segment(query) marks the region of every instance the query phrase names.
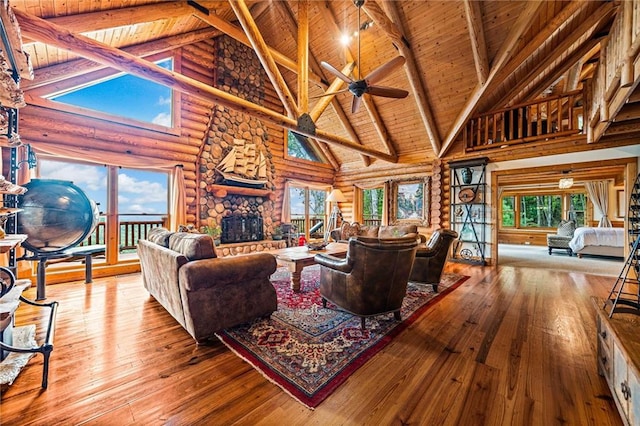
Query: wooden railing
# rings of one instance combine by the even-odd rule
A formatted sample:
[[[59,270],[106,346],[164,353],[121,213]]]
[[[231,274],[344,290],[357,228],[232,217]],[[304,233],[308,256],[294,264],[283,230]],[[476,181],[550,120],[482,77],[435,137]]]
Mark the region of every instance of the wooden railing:
[[[149,221],[126,221],[120,222],[120,240],[119,247],[120,251],[127,250],[131,250],[136,248],[137,242],[140,238],[145,238],[151,229],[157,227],[166,226],[165,220],[151,220]],[[100,221],[91,235],[80,244],[80,246],[84,246],[100,244],[105,244],[106,230],[105,222]]]
[[[296,226],[297,232],[300,234],[306,234],[305,222],[305,218],[292,218],[291,223]],[[324,222],[324,218],[310,218],[310,229],[312,229],[319,223]],[[324,224],[315,230],[314,229],[314,234],[324,234]]]
[[[480,115],[471,119],[465,128],[464,137],[466,151],[474,151],[495,148],[502,148],[517,144],[561,138],[581,134],[583,129],[583,91],[575,91],[560,95],[520,104],[508,109],[494,111]]]

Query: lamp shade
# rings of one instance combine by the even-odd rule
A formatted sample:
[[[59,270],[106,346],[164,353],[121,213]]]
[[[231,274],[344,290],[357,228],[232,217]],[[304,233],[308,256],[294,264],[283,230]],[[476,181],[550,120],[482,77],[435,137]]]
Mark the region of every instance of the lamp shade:
[[[331,202],[343,202],[347,201],[347,200],[343,193],[338,189],[333,189],[327,198],[326,201]]]

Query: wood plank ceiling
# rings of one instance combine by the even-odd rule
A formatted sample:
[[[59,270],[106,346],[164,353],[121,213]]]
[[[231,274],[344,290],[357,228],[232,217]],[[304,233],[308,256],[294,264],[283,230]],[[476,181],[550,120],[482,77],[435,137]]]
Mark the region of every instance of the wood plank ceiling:
[[[568,1],[394,1],[366,0],[360,9],[350,0],[321,1],[183,1],[125,0],[95,1],[52,0],[11,0],[10,5],[18,11],[45,19],[74,33],[80,33],[108,46],[135,52],[134,47],[172,36],[208,31],[215,25],[219,31],[247,40],[238,21],[255,22],[254,29],[268,47],[266,52],[278,62],[275,74],[280,74],[298,113],[311,112],[334,77],[318,64],[324,60],[340,70],[351,61],[357,62],[352,75],[358,79],[401,54],[408,60],[406,64],[388,74],[379,84],[410,91],[405,100],[366,96],[359,112],[351,113],[351,93],[339,93],[315,123],[319,129],[381,153],[400,162],[431,159],[445,155],[454,145],[465,122],[474,114],[507,106],[557,91],[579,88],[582,81],[593,73],[592,59],[598,55],[599,41],[606,32],[617,7],[614,1]],[[32,56],[36,79],[22,84],[28,90],[56,78],[55,72],[72,73],[61,65],[78,58],[74,52],[25,38],[25,50]],[[298,22],[303,26],[308,15],[308,49],[310,82],[301,93],[298,87],[298,73],[294,71],[299,57]],[[363,154],[344,146],[330,144],[327,153],[338,166],[362,165]],[[354,33],[359,22],[374,22],[345,48],[340,43],[341,33]],[[310,98],[308,110],[300,109],[296,102],[307,90]],[[242,7],[250,9],[250,16],[242,16]],[[287,58],[293,66],[283,66]]]

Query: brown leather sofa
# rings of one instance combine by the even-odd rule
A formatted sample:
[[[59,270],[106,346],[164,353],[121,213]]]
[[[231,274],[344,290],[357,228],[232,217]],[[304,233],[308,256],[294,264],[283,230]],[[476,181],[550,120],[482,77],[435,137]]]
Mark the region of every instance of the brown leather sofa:
[[[415,236],[425,242],[426,238],[418,233],[418,229],[417,225],[390,225],[386,226],[380,225],[362,225],[357,222],[350,223],[348,222],[343,222],[341,227],[333,229],[330,233],[331,238],[335,241],[340,242],[347,242],[350,237],[358,236],[387,239],[390,238],[402,238],[410,235]]]
[[[434,231],[426,245],[418,248],[409,280],[421,283],[430,284],[437,293],[444,266],[448,257],[450,247],[453,242],[458,236],[457,232],[447,229],[440,229]]]
[[[140,260],[144,285],[149,292],[191,335],[196,341],[201,342],[213,337],[216,332],[270,314],[277,309],[277,299],[275,290],[269,279],[276,269],[276,262],[273,255],[264,253],[224,258],[217,258],[212,238],[208,235],[179,232],[171,232],[163,228],[155,228],[149,232],[147,239],[138,240],[138,252]]]
[[[396,319],[400,320],[400,311],[406,290],[418,243],[415,237],[410,236],[403,238],[383,239],[364,237],[350,238],[346,258],[341,258],[321,253],[314,256],[315,262],[321,265],[320,290],[324,308],[328,301],[350,313],[361,317],[361,327],[365,329],[365,318],[381,314],[393,312]]]

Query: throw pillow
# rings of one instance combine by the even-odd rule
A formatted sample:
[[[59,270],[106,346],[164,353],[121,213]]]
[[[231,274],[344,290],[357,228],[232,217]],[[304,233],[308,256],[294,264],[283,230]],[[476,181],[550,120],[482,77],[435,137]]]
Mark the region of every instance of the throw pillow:
[[[359,235],[360,228],[360,224],[357,222],[353,222],[355,223],[351,224],[347,222],[343,222],[341,229],[341,233],[343,241],[344,240],[348,240],[350,237]]]
[[[147,240],[149,241],[167,248],[169,247],[169,238],[173,233],[165,228],[159,227],[150,229],[147,235]]]
[[[575,223],[573,220],[565,221],[567,220],[562,220],[559,225],[558,227],[557,234],[560,236],[572,237],[575,231],[576,227]]]

